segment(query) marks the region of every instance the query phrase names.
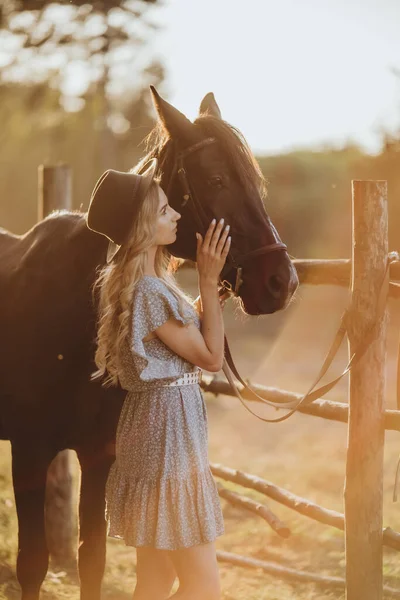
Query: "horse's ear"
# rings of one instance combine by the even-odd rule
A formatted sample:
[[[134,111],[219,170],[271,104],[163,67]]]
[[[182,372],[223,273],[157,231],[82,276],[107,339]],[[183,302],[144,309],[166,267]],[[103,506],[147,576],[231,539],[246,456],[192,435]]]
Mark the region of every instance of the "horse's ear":
[[[222,118],[220,110],[218,105],[212,92],[209,92],[203,99],[200,106],[199,114],[201,115],[208,114],[217,118],[220,119]]]
[[[154,86],[150,86],[150,88],[154,105],[160,120],[164,128],[171,138],[181,141],[184,144],[192,143],[195,135],[195,128],[189,119],[160,96]]]

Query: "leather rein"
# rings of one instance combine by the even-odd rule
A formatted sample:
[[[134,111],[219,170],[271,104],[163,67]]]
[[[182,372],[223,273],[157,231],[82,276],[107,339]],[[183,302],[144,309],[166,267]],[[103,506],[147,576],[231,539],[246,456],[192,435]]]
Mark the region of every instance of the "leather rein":
[[[224,335],[225,355],[223,366],[223,370],[235,394],[246,409],[260,420],[267,422],[280,422],[286,420],[301,407],[311,403],[329,392],[361,359],[372,342],[376,339],[381,321],[385,313],[389,283],[389,271],[391,263],[399,261],[399,253],[391,252],[388,257],[380,288],[375,318],[367,331],[363,341],[353,354],[343,372],[330,382],[315,389],[330,367],[348,330],[349,308],[345,310],[335,337],[322,366],[316,378],[305,394],[298,400],[287,402],[277,402],[271,401],[257,394],[243,379],[240,375],[233,360],[226,335]],[[190,200],[192,213],[201,232],[205,232],[208,227],[208,220],[203,207],[190,185],[184,163],[184,159],[189,155],[215,142],[215,138],[207,138],[178,153],[173,171],[171,175],[171,181],[177,172],[183,192],[183,200],[181,205],[185,206]],[[243,269],[242,264],[250,258],[276,251],[287,250],[287,246],[281,240],[244,254],[238,255],[235,259],[230,252],[227,257],[226,263],[221,275],[219,295],[222,296],[226,294],[238,296],[240,287],[243,283],[242,274]],[[232,373],[247,391],[252,399],[277,409],[287,409],[289,413],[274,419],[262,417],[249,408],[237,387],[233,378]],[[235,285],[233,287],[227,279],[222,279],[226,266],[228,271],[236,269]]]

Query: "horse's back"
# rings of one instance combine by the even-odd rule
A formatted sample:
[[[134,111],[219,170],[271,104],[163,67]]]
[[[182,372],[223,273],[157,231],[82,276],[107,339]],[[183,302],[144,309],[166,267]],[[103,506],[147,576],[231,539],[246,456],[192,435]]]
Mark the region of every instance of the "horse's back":
[[[60,259],[66,251],[69,256],[79,251],[79,246],[84,245],[87,240],[93,233],[87,229],[83,212],[58,211],[38,223],[23,235],[16,235],[0,227],[0,278],[6,278],[15,271],[23,271],[26,267],[36,263],[43,268],[47,265],[43,262],[51,256]],[[70,242],[75,238],[77,245],[73,246]]]

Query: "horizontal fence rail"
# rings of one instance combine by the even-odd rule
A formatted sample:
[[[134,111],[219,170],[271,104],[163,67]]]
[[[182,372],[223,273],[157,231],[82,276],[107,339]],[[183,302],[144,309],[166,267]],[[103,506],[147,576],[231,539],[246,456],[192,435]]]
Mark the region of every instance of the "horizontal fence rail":
[[[288,538],[291,534],[290,529],[272,512],[270,508],[245,496],[237,494],[237,493],[224,487],[218,482],[217,484],[219,496],[225,499],[229,503],[234,506],[245,510],[251,512],[265,520],[272,529],[274,531],[282,538]]]
[[[316,259],[295,259],[293,262],[296,268],[300,282],[315,285],[336,285],[345,287],[349,287],[351,274],[351,259],[336,259],[332,260]],[[391,265],[390,270],[390,277],[391,281],[400,281],[400,263],[396,262]],[[389,290],[389,297],[400,298],[400,285],[391,284]]]
[[[256,491],[300,514],[313,520],[340,530],[344,531],[345,523],[343,514],[333,510],[324,508],[314,502],[299,496],[258,476],[235,469],[216,463],[210,463],[210,467],[213,475],[222,479]],[[391,548],[400,552],[400,534],[389,527],[383,529],[383,545]]]
[[[341,287],[349,287],[351,274],[351,259],[294,259],[293,263],[297,271],[300,283],[315,285],[337,285]],[[390,265],[390,278],[391,282],[389,290],[389,297],[400,298],[400,263],[396,262]],[[195,268],[195,264],[191,261],[187,260],[180,265],[180,269]]]
[[[339,577],[327,576],[305,571],[300,571],[296,569],[285,567],[279,564],[254,558],[247,557],[224,551],[219,550],[216,552],[218,561],[228,563],[236,566],[253,569],[282,579],[300,583],[312,583],[326,589],[345,590],[345,580]],[[388,587],[387,592],[390,598],[400,598],[400,592]]]
[[[310,404],[301,406],[297,412],[330,420],[347,423],[348,419],[348,404],[324,399],[314,401]],[[249,383],[252,389],[263,398],[277,402],[287,402],[301,399],[302,395],[297,393],[257,384]],[[203,390],[217,395],[219,394],[236,397],[231,387],[230,383],[217,377],[203,374],[201,386]],[[400,410],[385,410],[385,417],[384,421],[386,430],[400,431]],[[247,400],[262,403],[253,397],[240,383],[236,383],[242,396]]]
[[[280,579],[301,583],[312,583],[322,588],[335,590],[345,590],[346,581],[342,578],[323,575],[306,571],[300,571],[292,568],[284,567],[276,563],[262,560],[255,558],[251,558],[220,550],[216,553],[218,561],[241,567],[252,569],[277,577]],[[384,599],[400,599],[400,590],[387,586],[383,586]]]

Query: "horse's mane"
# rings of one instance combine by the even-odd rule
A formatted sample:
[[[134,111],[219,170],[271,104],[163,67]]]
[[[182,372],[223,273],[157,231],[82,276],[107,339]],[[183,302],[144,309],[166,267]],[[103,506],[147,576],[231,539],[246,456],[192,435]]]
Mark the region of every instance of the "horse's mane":
[[[221,119],[207,114],[200,116],[194,121],[194,125],[201,134],[201,138],[214,137],[228,160],[233,170],[239,178],[243,186],[250,192],[256,189],[264,199],[267,194],[267,183],[254,156],[243,135],[238,129]],[[147,161],[155,157],[159,159],[161,171],[167,173],[171,172],[176,146],[160,122],[157,124],[145,139],[147,153],[135,168],[136,171]]]

